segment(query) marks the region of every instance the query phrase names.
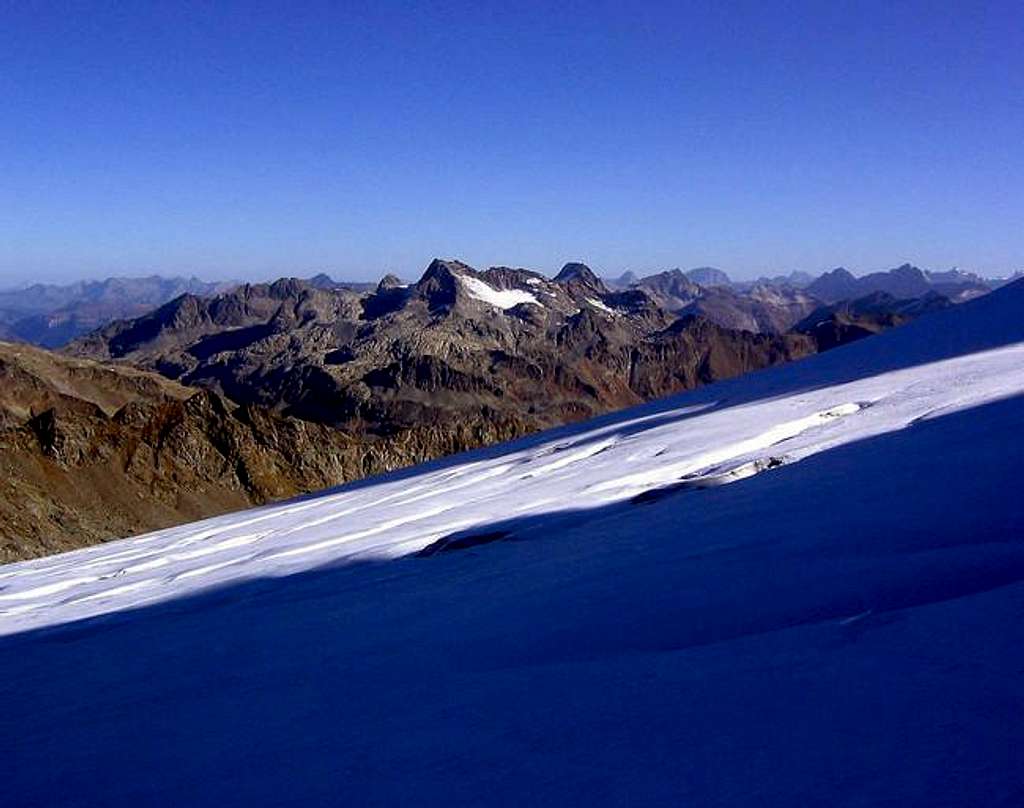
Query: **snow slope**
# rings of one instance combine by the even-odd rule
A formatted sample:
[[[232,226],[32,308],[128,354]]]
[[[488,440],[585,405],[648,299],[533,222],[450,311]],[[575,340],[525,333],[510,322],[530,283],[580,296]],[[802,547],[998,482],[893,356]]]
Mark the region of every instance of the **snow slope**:
[[[671,804],[1018,805],[1024,798],[1024,505],[1018,491],[1024,448],[1024,282],[831,353],[589,422],[301,499],[0,570],[0,779],[16,804]]]

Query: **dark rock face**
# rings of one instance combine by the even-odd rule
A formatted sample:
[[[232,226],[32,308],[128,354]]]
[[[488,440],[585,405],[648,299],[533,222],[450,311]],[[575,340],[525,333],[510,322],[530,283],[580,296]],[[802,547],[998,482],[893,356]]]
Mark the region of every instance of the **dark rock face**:
[[[575,262],[566,263],[554,279],[555,283],[563,285],[573,294],[583,294],[602,295],[609,291],[605,285],[586,264]]]
[[[680,319],[637,348],[632,357],[630,387],[646,400],[740,374],[755,368],[770,366],[814,353],[816,348],[813,340],[798,334],[775,336],[764,334],[753,335],[742,331],[726,331],[702,318],[691,315]]]

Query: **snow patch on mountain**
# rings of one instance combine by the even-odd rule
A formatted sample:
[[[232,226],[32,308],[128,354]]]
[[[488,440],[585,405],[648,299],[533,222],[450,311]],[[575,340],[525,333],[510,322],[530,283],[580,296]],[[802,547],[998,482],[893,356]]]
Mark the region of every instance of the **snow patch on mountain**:
[[[538,306],[542,305],[533,294],[520,289],[496,289],[480,279],[465,275],[459,274],[458,279],[471,297],[500,309],[505,310],[521,304],[530,304]]]
[[[601,301],[595,298],[588,297],[584,300],[590,305],[597,309],[614,316],[620,314]]]

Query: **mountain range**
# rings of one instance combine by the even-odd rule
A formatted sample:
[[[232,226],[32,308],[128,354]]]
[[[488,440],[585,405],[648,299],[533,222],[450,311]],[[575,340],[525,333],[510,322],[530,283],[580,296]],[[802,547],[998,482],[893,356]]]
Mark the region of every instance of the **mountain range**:
[[[757,299],[767,296],[793,296],[782,308],[803,306],[799,290],[825,304],[882,291],[899,298],[917,297],[933,290],[958,302],[994,288],[1004,281],[991,280],[956,269],[944,272],[932,272],[905,265],[896,269],[855,278],[845,270],[834,270],[818,278],[802,272],[734,283],[723,270],[705,266],[687,271],[671,270],[641,278],[631,271],[605,283],[610,290],[620,291],[642,285],[657,298],[664,276],[684,276],[699,288],[665,301],[676,309],[703,298],[709,301],[702,311],[694,311],[718,320],[721,325],[748,330],[785,330],[795,322],[787,312],[780,316]],[[197,278],[148,276],[76,282],[68,285],[40,284],[0,292],[0,339],[30,343],[55,349],[112,321],[140,316],[185,293],[204,298],[231,290],[238,282],[206,282]],[[308,278],[309,285],[325,290],[347,290],[361,295],[373,292],[377,283],[336,281],[324,272]]]
[[[838,268],[824,274],[807,285],[805,291],[827,304],[880,292],[902,299],[921,297],[932,292],[939,294],[954,302],[960,302],[988,293],[993,287],[993,283],[975,275],[955,270],[939,273],[926,272],[909,264],[904,264],[890,271],[872,273],[858,278],[844,268]]]
[[[65,285],[37,284],[14,290],[0,291],[0,339],[21,341],[49,348],[58,347],[113,320],[137,316],[183,294],[211,295],[224,291],[235,284],[228,282],[206,282],[194,277],[166,277],[154,276],[133,278],[110,278],[100,281],[83,281]]]
[[[480,272],[459,261],[434,260],[415,284],[400,285],[387,278],[369,295],[345,289],[324,289],[296,279],[240,287],[212,299],[185,295],[140,318],[113,323],[67,346],[70,354],[94,359],[127,361],[191,385],[203,385],[239,402],[268,406],[286,414],[359,432],[390,434],[397,430],[458,419],[471,423],[517,422],[526,431],[576,420],[677,390],[813,352],[813,343],[802,335],[757,334],[723,327],[706,319],[671,311],[640,287],[612,292],[585,264],[567,264],[553,280],[528,270],[499,267]]]

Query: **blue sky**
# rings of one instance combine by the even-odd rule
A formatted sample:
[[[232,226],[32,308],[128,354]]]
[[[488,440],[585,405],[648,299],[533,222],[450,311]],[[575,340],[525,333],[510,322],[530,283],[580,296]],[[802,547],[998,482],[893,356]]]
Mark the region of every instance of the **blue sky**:
[[[797,268],[816,272],[840,263],[861,272],[911,261],[933,269],[961,265],[996,275],[1024,267],[1024,7],[1019,3],[609,3],[507,4],[185,3],[37,3],[0,0],[0,277],[13,282],[157,271],[219,277],[257,277],[327,271],[340,278],[373,278],[388,270],[415,276],[434,255],[461,257],[480,267],[503,262],[552,272],[566,260],[584,260],[605,273],[713,264],[742,277]]]

